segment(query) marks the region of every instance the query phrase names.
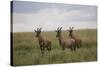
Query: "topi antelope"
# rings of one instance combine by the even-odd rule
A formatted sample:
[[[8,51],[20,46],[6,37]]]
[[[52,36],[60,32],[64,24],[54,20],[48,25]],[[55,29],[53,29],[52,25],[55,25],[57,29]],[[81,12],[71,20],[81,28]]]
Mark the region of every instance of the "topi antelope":
[[[61,46],[64,51],[66,47],[67,48],[68,48],[75,51],[76,47],[75,46],[75,40],[71,38],[65,38],[61,35],[61,31],[62,27],[58,27],[56,31],[57,33],[56,37],[58,38],[60,46]]]
[[[74,39],[76,44],[76,47],[79,48],[82,46],[81,43],[82,42],[81,39],[78,38],[73,35],[73,28],[75,27],[69,27],[69,31],[68,29],[69,33],[69,37]]]
[[[36,34],[36,36],[38,39],[39,45],[41,50],[42,56],[44,54],[44,50],[47,49],[49,52],[51,49],[51,41],[50,41],[41,35],[41,28],[37,28],[37,30],[35,30]]]

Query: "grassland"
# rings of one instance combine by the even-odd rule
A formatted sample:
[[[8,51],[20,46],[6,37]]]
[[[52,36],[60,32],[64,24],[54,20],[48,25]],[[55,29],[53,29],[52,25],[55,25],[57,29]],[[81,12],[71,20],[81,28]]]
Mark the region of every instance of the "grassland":
[[[38,42],[37,38],[35,38],[36,33],[32,32],[22,32],[20,33],[16,32],[18,33],[13,33],[13,45],[12,43],[13,47],[13,61],[14,65],[31,65],[44,64],[48,64],[63,63],[79,62],[81,62],[96,61],[97,59],[97,30],[95,29],[91,29],[87,30],[78,30],[74,31],[75,35],[78,37],[82,39],[82,48],[77,49],[75,52],[73,52],[68,49],[64,50],[66,51],[61,50],[61,46],[60,48],[58,41],[56,37],[56,32],[43,32],[42,35],[48,37],[52,42],[52,50],[50,52],[46,51],[44,55],[45,56],[42,56],[40,51]],[[66,37],[68,36],[68,32],[63,31],[62,35]]]

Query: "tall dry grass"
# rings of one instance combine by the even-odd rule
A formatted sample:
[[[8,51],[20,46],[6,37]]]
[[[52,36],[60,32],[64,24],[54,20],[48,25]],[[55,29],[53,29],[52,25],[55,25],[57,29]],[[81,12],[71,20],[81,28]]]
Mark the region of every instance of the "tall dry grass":
[[[17,33],[13,33],[13,45],[12,43],[13,47],[13,61],[14,65],[30,65],[45,64],[49,64],[64,63],[77,62],[81,62],[96,61],[97,59],[97,30],[93,29],[91,31],[91,29],[89,30],[78,30],[74,31],[75,35],[76,36],[82,39],[82,48],[78,49],[74,52],[73,52],[68,49],[67,48],[64,52],[59,45],[59,43],[56,37],[56,32],[44,32],[41,34],[49,38],[52,42],[52,48],[51,52],[46,51],[44,55],[42,57],[39,46],[38,41],[35,37],[35,33],[33,32],[27,32]],[[69,32],[63,31],[62,35],[66,37],[67,37],[68,33]]]

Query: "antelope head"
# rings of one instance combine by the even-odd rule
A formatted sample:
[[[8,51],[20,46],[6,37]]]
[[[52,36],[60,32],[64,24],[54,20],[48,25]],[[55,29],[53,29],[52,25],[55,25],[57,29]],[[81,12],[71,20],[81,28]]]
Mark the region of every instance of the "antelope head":
[[[73,34],[73,28],[75,27],[69,27],[68,33],[69,31],[69,36],[71,36],[72,38]]]
[[[75,27],[69,27],[69,31],[68,29],[69,33],[71,33],[73,32],[73,28]]]
[[[41,33],[41,29],[43,28],[37,28],[37,30],[33,30],[36,32],[36,37],[40,37],[39,36]]]
[[[61,33],[61,31],[62,27],[58,27],[56,31],[57,33],[56,37],[60,37]]]

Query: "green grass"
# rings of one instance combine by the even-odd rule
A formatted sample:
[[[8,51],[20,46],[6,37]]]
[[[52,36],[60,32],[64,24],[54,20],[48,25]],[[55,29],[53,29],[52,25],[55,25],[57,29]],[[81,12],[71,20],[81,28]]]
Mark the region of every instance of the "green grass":
[[[78,62],[82,62],[95,61],[97,60],[97,30],[93,29],[89,29],[91,30],[78,30],[74,31],[75,35],[76,36],[82,39],[82,48],[78,49],[74,52],[70,51],[72,50],[66,49],[65,51],[61,50],[61,46],[60,48],[59,43],[56,37],[56,32],[43,32],[42,35],[48,37],[52,42],[52,49],[49,53],[47,50],[43,56],[42,56],[40,51],[38,42],[37,38],[35,38],[36,33],[32,32],[27,32],[17,33],[13,33],[13,61],[14,65],[30,65],[45,64],[49,64],[64,63]],[[68,33],[68,32],[63,31],[62,34],[63,36],[67,37]]]

